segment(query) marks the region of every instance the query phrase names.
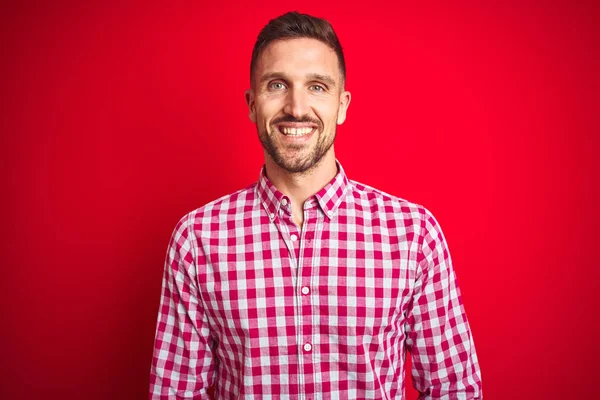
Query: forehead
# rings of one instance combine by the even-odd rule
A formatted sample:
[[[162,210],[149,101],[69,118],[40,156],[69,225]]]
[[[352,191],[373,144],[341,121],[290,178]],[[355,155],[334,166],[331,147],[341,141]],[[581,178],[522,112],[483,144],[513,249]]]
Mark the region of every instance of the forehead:
[[[262,75],[274,72],[279,72],[292,75],[304,76],[310,74],[322,74],[331,76],[334,80],[339,81],[340,74],[337,56],[334,50],[321,41],[310,38],[296,38],[292,39],[277,40],[270,43],[263,51],[257,61],[256,78],[260,79]]]

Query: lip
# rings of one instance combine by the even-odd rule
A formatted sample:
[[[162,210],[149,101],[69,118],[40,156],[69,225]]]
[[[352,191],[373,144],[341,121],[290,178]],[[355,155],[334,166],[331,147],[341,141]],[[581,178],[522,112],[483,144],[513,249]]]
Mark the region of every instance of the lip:
[[[318,126],[312,123],[291,123],[287,122],[285,123],[280,123],[276,125],[276,129],[282,137],[284,141],[297,144],[306,142],[310,140],[317,130]],[[283,128],[294,128],[298,129],[305,128],[312,128],[311,132],[305,135],[301,136],[293,136],[285,135],[282,131]]]
[[[317,125],[313,123],[307,123],[287,122],[283,122],[275,124],[278,127],[301,128],[309,127],[313,128],[317,128]]]

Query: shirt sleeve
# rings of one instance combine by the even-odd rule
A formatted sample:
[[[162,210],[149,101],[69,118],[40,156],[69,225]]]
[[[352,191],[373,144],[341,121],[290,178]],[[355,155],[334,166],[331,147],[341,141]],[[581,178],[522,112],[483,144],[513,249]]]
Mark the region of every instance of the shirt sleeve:
[[[421,223],[420,249],[413,296],[407,315],[406,329],[407,333],[406,346],[412,357],[412,377],[413,385],[420,394],[419,399],[482,399],[482,391],[481,376],[472,336],[461,298],[447,245],[440,227],[431,213],[423,208]]]
[[[205,263],[205,258],[199,246],[193,246],[185,218],[177,224],[170,241],[166,258],[158,316],[150,378],[150,399],[210,399],[207,390],[214,382],[214,374],[213,341],[210,334],[208,320],[201,303],[197,281],[197,264]]]

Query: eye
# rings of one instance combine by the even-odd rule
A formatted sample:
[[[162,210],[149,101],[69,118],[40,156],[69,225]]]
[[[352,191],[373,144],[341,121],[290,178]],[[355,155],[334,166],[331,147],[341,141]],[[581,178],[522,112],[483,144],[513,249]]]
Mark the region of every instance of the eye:
[[[283,83],[279,82],[273,82],[268,85],[269,89],[276,90],[281,90],[285,89],[285,85]]]
[[[315,84],[310,86],[310,89],[317,92],[324,92],[325,90],[325,88],[324,87],[320,85]]]

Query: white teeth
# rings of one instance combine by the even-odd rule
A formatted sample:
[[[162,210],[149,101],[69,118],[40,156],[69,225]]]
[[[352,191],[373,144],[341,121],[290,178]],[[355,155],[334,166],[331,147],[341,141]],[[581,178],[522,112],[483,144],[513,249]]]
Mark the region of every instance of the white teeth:
[[[307,127],[302,128],[298,128],[282,127],[281,129],[282,133],[288,136],[303,136],[308,134],[313,131],[313,128]]]

